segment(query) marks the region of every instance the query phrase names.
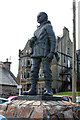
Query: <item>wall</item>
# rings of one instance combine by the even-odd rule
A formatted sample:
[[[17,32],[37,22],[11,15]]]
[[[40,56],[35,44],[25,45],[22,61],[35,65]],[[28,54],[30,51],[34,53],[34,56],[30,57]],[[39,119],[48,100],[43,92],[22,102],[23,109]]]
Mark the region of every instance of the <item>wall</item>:
[[[11,96],[15,96],[19,94],[18,91],[17,86],[10,86],[4,85],[2,86],[0,85],[1,90],[0,91],[2,91],[0,97],[6,97],[4,98]]]

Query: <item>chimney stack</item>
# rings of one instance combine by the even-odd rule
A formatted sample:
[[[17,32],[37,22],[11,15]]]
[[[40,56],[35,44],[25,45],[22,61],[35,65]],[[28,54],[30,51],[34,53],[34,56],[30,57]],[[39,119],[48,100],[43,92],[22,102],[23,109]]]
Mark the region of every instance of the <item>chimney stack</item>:
[[[10,71],[10,68],[11,62],[8,62],[8,58],[7,57],[6,62],[3,62],[4,65],[7,70]]]
[[[64,35],[69,36],[69,31],[65,26],[63,29],[63,36],[66,36]]]

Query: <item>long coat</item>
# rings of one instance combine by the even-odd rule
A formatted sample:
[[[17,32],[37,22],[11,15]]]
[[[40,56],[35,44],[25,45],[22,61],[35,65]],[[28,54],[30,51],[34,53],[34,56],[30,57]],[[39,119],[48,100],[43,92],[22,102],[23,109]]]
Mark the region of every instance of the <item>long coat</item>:
[[[33,58],[37,58],[41,57],[39,58],[46,57],[50,52],[55,53],[56,44],[56,40],[55,33],[54,32],[51,24],[50,21],[47,21],[45,22],[39,26],[35,32],[34,33],[34,37],[32,37],[32,39],[30,41],[30,47],[32,47],[32,53],[31,57]]]

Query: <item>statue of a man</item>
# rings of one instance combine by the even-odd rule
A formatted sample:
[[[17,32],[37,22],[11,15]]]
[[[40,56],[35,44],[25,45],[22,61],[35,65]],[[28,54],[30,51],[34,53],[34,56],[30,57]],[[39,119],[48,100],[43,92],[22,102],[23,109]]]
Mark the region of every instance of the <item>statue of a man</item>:
[[[32,60],[31,75],[31,87],[29,91],[25,91],[24,94],[25,95],[36,95],[36,87],[38,80],[39,71],[41,62],[42,62],[43,68],[43,70],[45,81],[46,92],[44,92],[44,95],[49,95],[49,96],[53,95],[52,88],[52,79],[51,64],[53,58],[55,53],[56,43],[56,39],[55,34],[54,32],[50,21],[48,21],[48,15],[44,12],[40,12],[37,17],[37,21],[40,25],[34,33],[34,35],[30,40],[30,46],[32,49],[32,56],[31,54]]]

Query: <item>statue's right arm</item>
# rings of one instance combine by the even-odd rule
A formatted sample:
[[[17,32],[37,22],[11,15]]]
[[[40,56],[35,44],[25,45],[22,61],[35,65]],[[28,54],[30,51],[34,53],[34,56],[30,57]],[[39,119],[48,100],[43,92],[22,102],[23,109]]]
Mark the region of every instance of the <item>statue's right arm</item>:
[[[36,37],[35,36],[33,37],[29,40],[29,46],[32,48],[36,40]]]

